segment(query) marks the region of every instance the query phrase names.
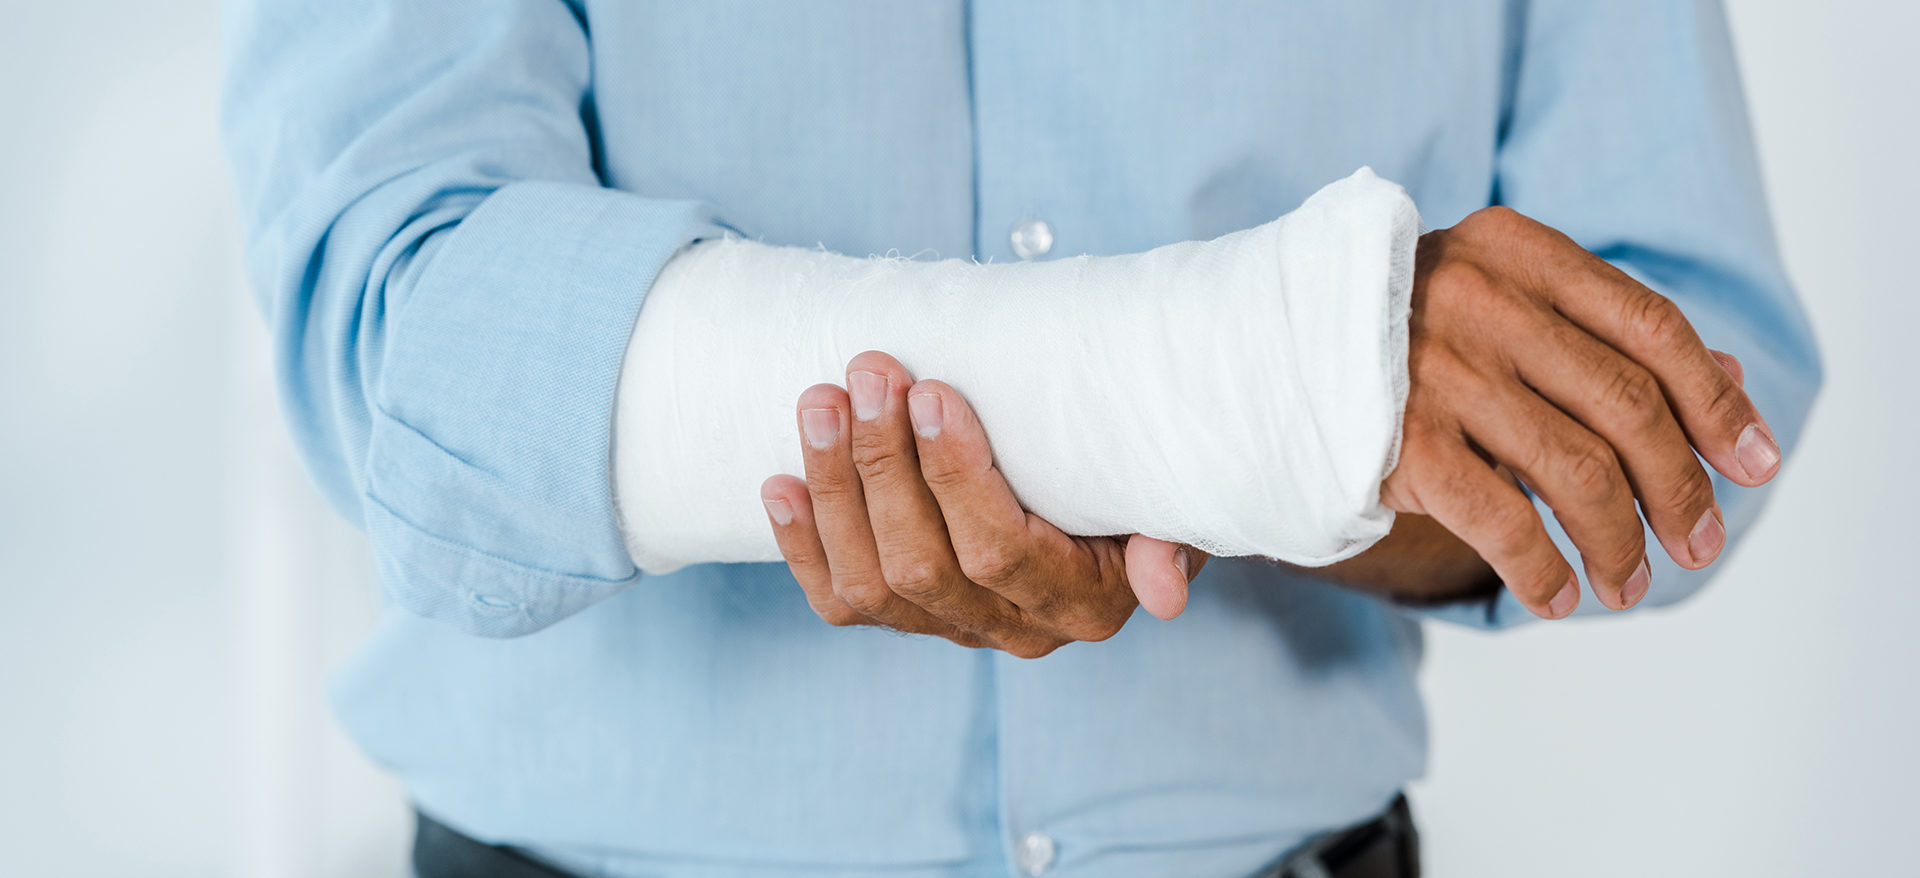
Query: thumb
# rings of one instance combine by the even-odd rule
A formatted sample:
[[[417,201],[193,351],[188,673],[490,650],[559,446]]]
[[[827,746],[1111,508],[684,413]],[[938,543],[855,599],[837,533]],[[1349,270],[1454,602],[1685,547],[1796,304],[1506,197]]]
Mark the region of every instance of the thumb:
[[[1162,620],[1171,620],[1182,613],[1187,603],[1190,582],[1209,559],[1208,554],[1187,546],[1137,534],[1128,537],[1125,552],[1125,562],[1129,582],[1139,602],[1149,613]]]

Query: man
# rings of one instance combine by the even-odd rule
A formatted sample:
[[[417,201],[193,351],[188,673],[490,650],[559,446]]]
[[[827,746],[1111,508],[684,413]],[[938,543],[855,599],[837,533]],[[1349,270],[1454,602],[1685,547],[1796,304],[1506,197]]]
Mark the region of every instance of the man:
[[[1102,5],[976,3],[656,4],[638,2],[263,2],[236,5],[232,17],[227,134],[247,216],[256,282],[276,335],[283,403],[320,489],[369,531],[391,604],[363,650],[337,680],[334,707],[365,750],[404,781],[424,814],[415,865],[424,874],[1412,874],[1405,812],[1389,807],[1423,767],[1418,621],[1403,605],[1426,597],[1442,619],[1505,627],[1533,615],[1566,616],[1563,587],[1578,553],[1597,598],[1587,611],[1668,603],[1693,592],[1727,538],[1739,536],[1791,446],[1820,376],[1803,319],[1775,259],[1723,22],[1716,3],[1555,2]],[[899,492],[864,490],[877,458],[856,459],[850,438],[863,428],[937,463],[940,446],[979,460],[991,438],[983,431],[912,431],[907,389],[939,394],[944,423],[963,423],[965,401],[877,354],[849,371],[883,375],[900,396],[863,421],[837,388],[818,388],[799,407],[835,412],[844,434],[808,454],[808,481],[767,484],[768,515],[793,565],[693,565],[675,574],[639,577],[623,545],[609,472],[617,377],[642,300],[661,267],[726,226],[771,241],[848,253],[932,252],[984,260],[1128,253],[1269,221],[1363,163],[1405,186],[1428,223],[1415,285],[1405,457],[1380,498],[1405,513],[1394,535],[1332,573],[1363,591],[1257,562],[1216,559],[1193,584],[1175,621],[1082,632],[903,625],[876,535],[927,532],[932,511],[821,502],[837,486],[864,504],[940,492],[942,478],[895,472]],[[1102,576],[1031,566],[1000,587],[1094,602],[1135,590],[1170,616],[1201,558],[1143,539]],[[1580,437],[1531,461],[1520,448],[1488,447],[1529,433],[1519,418],[1554,400],[1516,313],[1582,327],[1559,373],[1572,420],[1540,435]],[[905,539],[901,545],[951,562],[954,585],[979,585],[975,548]],[[943,525],[1004,501],[988,483],[977,504],[935,498]],[[1528,517],[1482,454],[1534,488]],[[849,551],[875,560],[855,582],[831,569]],[[1641,279],[1660,299],[1577,252],[1581,246]],[[1039,528],[1025,533],[1066,557],[1070,538]],[[1690,443],[1724,479],[1692,469]],[[1477,414],[1505,427],[1451,429]]]

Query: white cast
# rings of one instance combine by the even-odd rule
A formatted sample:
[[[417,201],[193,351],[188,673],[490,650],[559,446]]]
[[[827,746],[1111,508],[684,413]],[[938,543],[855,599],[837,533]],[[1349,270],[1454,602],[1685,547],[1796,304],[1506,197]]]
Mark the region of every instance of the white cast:
[[[1379,486],[1396,462],[1407,387],[1407,323],[1419,216],[1406,191],[1364,169],[1313,194],[1299,209],[1267,224],[1209,241],[1172,244],[1140,254],[1007,264],[855,257],[731,238],[694,245],[665,266],[645,300],[623,365],[615,423],[614,483],[629,551],[641,570],[660,574],[694,563],[780,561],[758,489],[774,473],[803,474],[795,407],[799,392],[818,382],[843,383],[847,360],[869,348],[895,355],[916,377],[946,380],[976,409],[1006,479],[1025,507],[1074,535],[1144,533],[1226,556],[1259,555],[1316,566],[1356,555],[1388,532],[1394,516],[1379,501]]]

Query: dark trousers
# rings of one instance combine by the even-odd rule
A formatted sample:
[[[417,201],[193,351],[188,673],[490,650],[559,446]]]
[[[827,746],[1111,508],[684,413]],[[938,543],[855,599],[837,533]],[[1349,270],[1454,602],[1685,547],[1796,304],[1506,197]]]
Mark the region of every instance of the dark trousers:
[[[1262,873],[1258,878],[1419,878],[1418,838],[1405,797],[1400,798],[1380,817],[1365,824],[1318,839],[1283,862]],[[466,836],[417,811],[417,827],[411,862],[419,878],[571,878],[565,873],[533,860],[511,848],[489,845]]]
[[[508,847],[494,846],[472,839],[416,810],[417,827],[412,853],[412,866],[418,878],[569,878],[567,874],[535,861]]]

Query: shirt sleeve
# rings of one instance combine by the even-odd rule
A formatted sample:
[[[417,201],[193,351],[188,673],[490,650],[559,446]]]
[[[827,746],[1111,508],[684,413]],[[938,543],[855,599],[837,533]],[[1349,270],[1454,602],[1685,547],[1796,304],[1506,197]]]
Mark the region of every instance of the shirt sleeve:
[[[324,495],[369,534],[387,597],[409,610],[484,636],[515,636],[538,630],[633,583],[638,577],[616,526],[609,473],[610,431],[619,366],[642,299],[658,269],[687,243],[722,232],[710,209],[699,203],[651,199],[602,187],[594,166],[589,39],[576,10],[560,0],[410,0],[243,0],[228,7],[223,128],[246,228],[249,272],[273,336],[278,390],[298,448]]]
[[[1724,13],[1718,0],[1537,0],[1525,5],[1517,26],[1522,33],[1498,158],[1496,200],[1559,230],[1677,303],[1709,346],[1732,353],[1744,364],[1746,388],[1790,461],[1822,377],[1815,341],[1777,254]],[[1649,532],[1652,589],[1636,609],[1670,605],[1699,591],[1753,526],[1775,484],[1755,489],[1739,487],[1709,469],[1730,538],[1721,560],[1701,571],[1687,571],[1669,559]],[[1489,629],[1536,618],[1503,588],[1493,598],[1421,611],[1425,615]],[[1577,551],[1544,503],[1535,501],[1561,551],[1579,568]],[[1588,593],[1577,614],[1612,614]]]

